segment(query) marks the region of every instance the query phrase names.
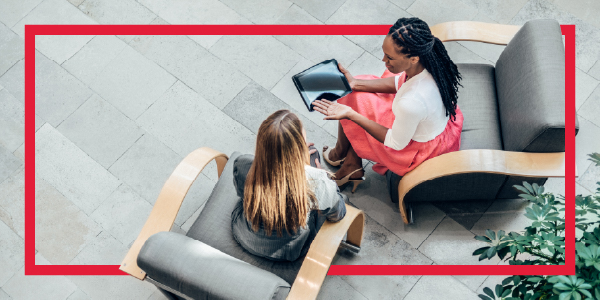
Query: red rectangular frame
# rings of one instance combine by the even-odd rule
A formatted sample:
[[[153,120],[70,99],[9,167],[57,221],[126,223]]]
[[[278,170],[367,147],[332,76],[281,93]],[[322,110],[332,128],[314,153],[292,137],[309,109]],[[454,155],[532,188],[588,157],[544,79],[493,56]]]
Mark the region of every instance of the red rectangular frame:
[[[128,275],[119,269],[119,265],[35,265],[35,39],[36,35],[386,35],[390,26],[386,25],[25,25],[25,213],[25,275]],[[561,30],[565,38],[565,118],[566,122],[565,139],[566,170],[565,191],[566,204],[565,217],[566,224],[565,237],[566,242],[565,265],[524,266],[502,265],[332,265],[327,275],[575,275],[575,138],[575,25],[561,25]]]

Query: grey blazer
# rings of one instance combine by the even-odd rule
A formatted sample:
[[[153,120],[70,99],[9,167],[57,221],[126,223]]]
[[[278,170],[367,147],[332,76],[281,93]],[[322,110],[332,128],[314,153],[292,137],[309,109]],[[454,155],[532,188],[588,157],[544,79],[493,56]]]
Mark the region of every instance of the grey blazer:
[[[269,237],[262,227],[257,232],[253,231],[243,212],[243,197],[245,180],[254,158],[252,155],[241,155],[234,162],[234,184],[240,200],[232,213],[232,230],[234,238],[246,250],[255,255],[278,261],[293,261],[306,254],[312,241],[325,220],[336,222],[342,219],[346,214],[345,202],[348,197],[340,193],[335,182],[329,179],[325,171],[308,166],[306,166],[307,179],[316,196],[319,209],[311,211],[306,228],[301,228],[295,233],[288,233],[284,231],[282,236],[278,237],[275,230]]]

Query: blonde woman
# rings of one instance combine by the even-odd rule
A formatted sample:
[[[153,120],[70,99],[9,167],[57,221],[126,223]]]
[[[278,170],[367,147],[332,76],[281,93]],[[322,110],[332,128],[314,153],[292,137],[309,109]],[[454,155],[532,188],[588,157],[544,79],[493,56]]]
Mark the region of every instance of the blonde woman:
[[[322,224],[327,220],[334,222],[341,220],[345,215],[345,202],[346,196],[340,193],[335,182],[329,178],[327,172],[319,168],[318,158],[312,158],[307,144],[305,131],[299,118],[288,110],[279,110],[268,117],[261,125],[257,134],[256,155],[244,155],[237,158],[234,163],[234,181],[240,201],[232,213],[232,228],[233,236],[243,248],[255,255],[278,261],[293,261],[306,254],[311,243]]]

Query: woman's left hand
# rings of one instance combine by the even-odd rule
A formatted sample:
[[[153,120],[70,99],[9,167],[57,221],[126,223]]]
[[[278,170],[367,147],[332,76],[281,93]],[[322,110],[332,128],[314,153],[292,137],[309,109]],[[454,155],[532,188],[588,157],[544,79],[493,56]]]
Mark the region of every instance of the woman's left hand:
[[[326,100],[317,100],[313,102],[314,109],[321,113],[325,115],[325,120],[333,120],[350,119],[351,114],[355,112],[352,108],[346,105],[335,102],[333,102]]]

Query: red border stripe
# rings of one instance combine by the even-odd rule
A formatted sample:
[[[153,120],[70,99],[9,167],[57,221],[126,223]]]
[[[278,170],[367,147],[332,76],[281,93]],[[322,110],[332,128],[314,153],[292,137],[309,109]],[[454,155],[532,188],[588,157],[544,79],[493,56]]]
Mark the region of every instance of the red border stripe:
[[[42,35],[386,35],[390,25],[25,25],[25,212],[25,275],[128,275],[120,270],[118,265],[35,265],[35,35]],[[571,275],[575,273],[575,154],[575,25],[561,25],[562,34],[565,35],[565,113],[566,127],[565,131],[566,177],[565,191],[566,195],[566,265],[538,266],[484,265],[332,265],[327,275]]]

